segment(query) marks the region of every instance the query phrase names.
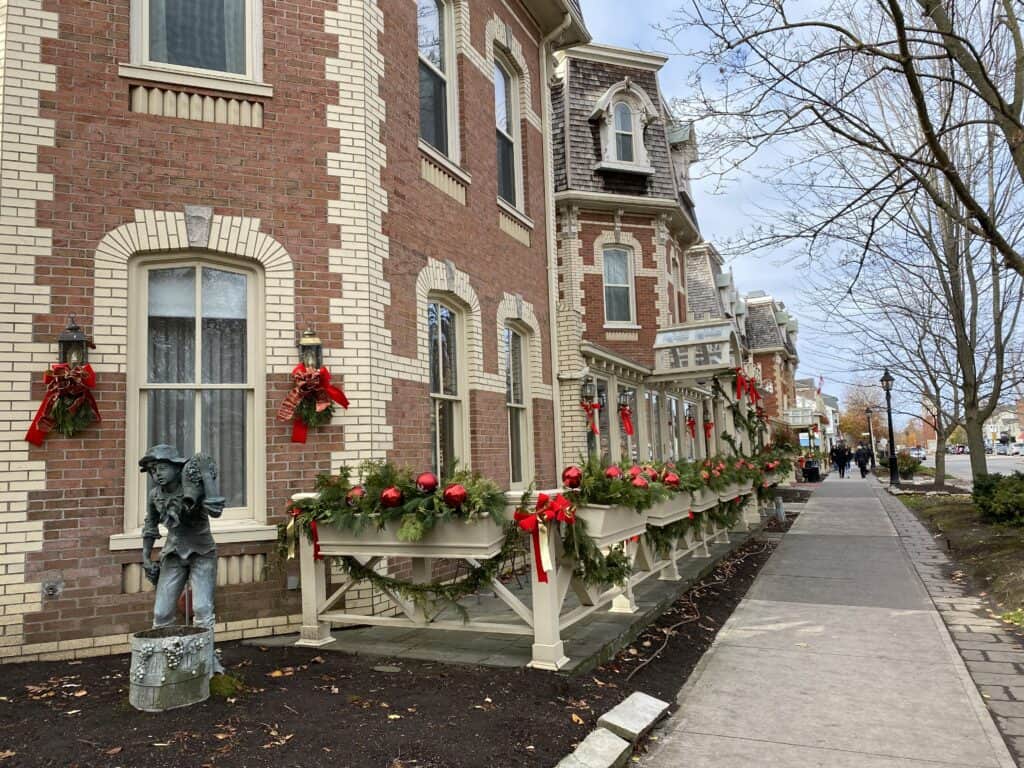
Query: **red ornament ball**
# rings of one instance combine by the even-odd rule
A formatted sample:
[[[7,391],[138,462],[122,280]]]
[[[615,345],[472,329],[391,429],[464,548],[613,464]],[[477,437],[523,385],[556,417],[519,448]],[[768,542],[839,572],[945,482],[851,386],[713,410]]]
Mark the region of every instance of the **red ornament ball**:
[[[439,484],[438,478],[432,472],[425,472],[416,477],[416,485],[418,490],[423,493],[433,493],[437,488]]]
[[[681,481],[679,475],[672,472],[669,472],[664,475],[663,481],[666,486],[673,488],[678,488]]]
[[[632,485],[637,488],[644,489],[649,488],[649,483],[647,479],[643,477],[638,475],[632,481]]]
[[[382,504],[385,508],[395,508],[402,504],[403,498],[402,490],[394,486],[392,486],[382,491],[380,499]]]
[[[582,481],[583,473],[578,467],[570,466],[563,471],[562,476],[562,482],[564,486],[571,489],[575,489],[580,487]]]
[[[346,503],[351,507],[357,506],[365,495],[365,490],[362,486],[358,485],[351,488],[346,494]]]
[[[646,467],[644,470],[644,474],[646,475],[647,479],[651,481],[655,481],[658,479],[659,475],[658,471],[652,467]]]
[[[638,466],[634,465],[629,469],[628,473],[632,478],[636,478],[641,475],[642,469]]]
[[[621,469],[617,466],[614,465],[607,468],[604,473],[606,478],[613,480],[619,479],[623,477],[623,473]]]
[[[452,508],[459,509],[466,502],[468,495],[465,487],[459,484],[451,484],[445,488],[443,495],[444,502]]]

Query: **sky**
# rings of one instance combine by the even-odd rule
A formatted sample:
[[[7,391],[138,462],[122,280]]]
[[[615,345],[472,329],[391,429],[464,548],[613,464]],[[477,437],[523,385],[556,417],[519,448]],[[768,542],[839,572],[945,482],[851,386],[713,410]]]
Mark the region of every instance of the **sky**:
[[[687,80],[691,65],[684,56],[676,55],[654,26],[658,23],[667,23],[685,0],[644,0],[627,4],[621,0],[581,0],[585,18],[594,42],[673,55],[660,74],[660,84],[667,101],[686,96]],[[808,324],[803,309],[808,298],[802,295],[801,267],[779,256],[761,255],[733,258],[726,265],[733,270],[737,286],[742,294],[761,289],[782,301],[801,321],[802,326],[798,352],[801,358],[800,375],[815,378],[835,366],[834,362],[815,359],[813,339],[819,337]],[[739,234],[758,207],[757,201],[769,199],[772,194],[750,175],[741,173],[735,176],[723,191],[713,195],[711,182],[694,178],[694,194],[700,226],[704,239],[715,244]],[[826,374],[825,390],[841,397],[846,383],[831,381]],[[689,42],[682,38],[678,41],[683,48]],[[700,143],[700,127],[697,131],[698,151]],[[700,174],[699,163],[695,176]]]

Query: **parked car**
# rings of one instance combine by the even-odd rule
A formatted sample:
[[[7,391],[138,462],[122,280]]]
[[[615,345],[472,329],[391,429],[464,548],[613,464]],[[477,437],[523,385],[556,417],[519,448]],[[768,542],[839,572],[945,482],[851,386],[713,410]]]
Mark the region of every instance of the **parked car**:
[[[995,448],[995,454],[1004,456],[1009,455],[1010,451],[1010,445],[1005,443],[998,443]]]
[[[1013,455],[1020,455],[1024,454],[1024,443],[1020,442],[1012,444],[1011,453]]]
[[[917,459],[923,461],[927,459],[927,452],[924,448],[920,447],[910,448],[909,453],[912,458]]]

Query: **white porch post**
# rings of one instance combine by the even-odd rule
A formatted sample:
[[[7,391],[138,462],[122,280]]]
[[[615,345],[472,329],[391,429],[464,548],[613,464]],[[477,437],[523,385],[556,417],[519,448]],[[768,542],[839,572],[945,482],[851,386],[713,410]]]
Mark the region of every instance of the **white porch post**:
[[[335,641],[330,632],[330,623],[318,620],[320,608],[326,601],[326,566],[324,560],[315,560],[313,556],[313,545],[301,531],[298,535],[299,544],[300,580],[303,618],[300,637],[295,645],[306,647],[320,647]]]
[[[561,587],[572,577],[571,569],[567,574],[561,562],[561,543],[556,526],[548,527],[547,536],[540,539],[540,546],[547,547],[551,562],[556,564],[554,570],[548,574],[549,580],[546,584],[539,580],[536,573],[532,574],[531,583],[534,626],[534,640],[530,667],[549,670],[558,670],[569,661],[564,651],[564,646],[560,634],[560,617],[562,600],[565,593]],[[531,536],[531,563],[537,562],[532,550],[534,541]]]

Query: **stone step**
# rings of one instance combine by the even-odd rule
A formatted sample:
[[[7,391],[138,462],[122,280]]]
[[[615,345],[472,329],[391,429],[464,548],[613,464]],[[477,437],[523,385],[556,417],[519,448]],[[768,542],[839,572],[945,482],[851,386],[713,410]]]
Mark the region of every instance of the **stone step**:
[[[622,702],[598,719],[598,726],[606,728],[622,738],[635,743],[655,725],[666,713],[670,704],[641,692],[635,692]]]
[[[632,744],[604,728],[597,728],[588,735],[577,747],[572,753],[559,762],[556,768],[620,768],[626,764],[632,752]]]

